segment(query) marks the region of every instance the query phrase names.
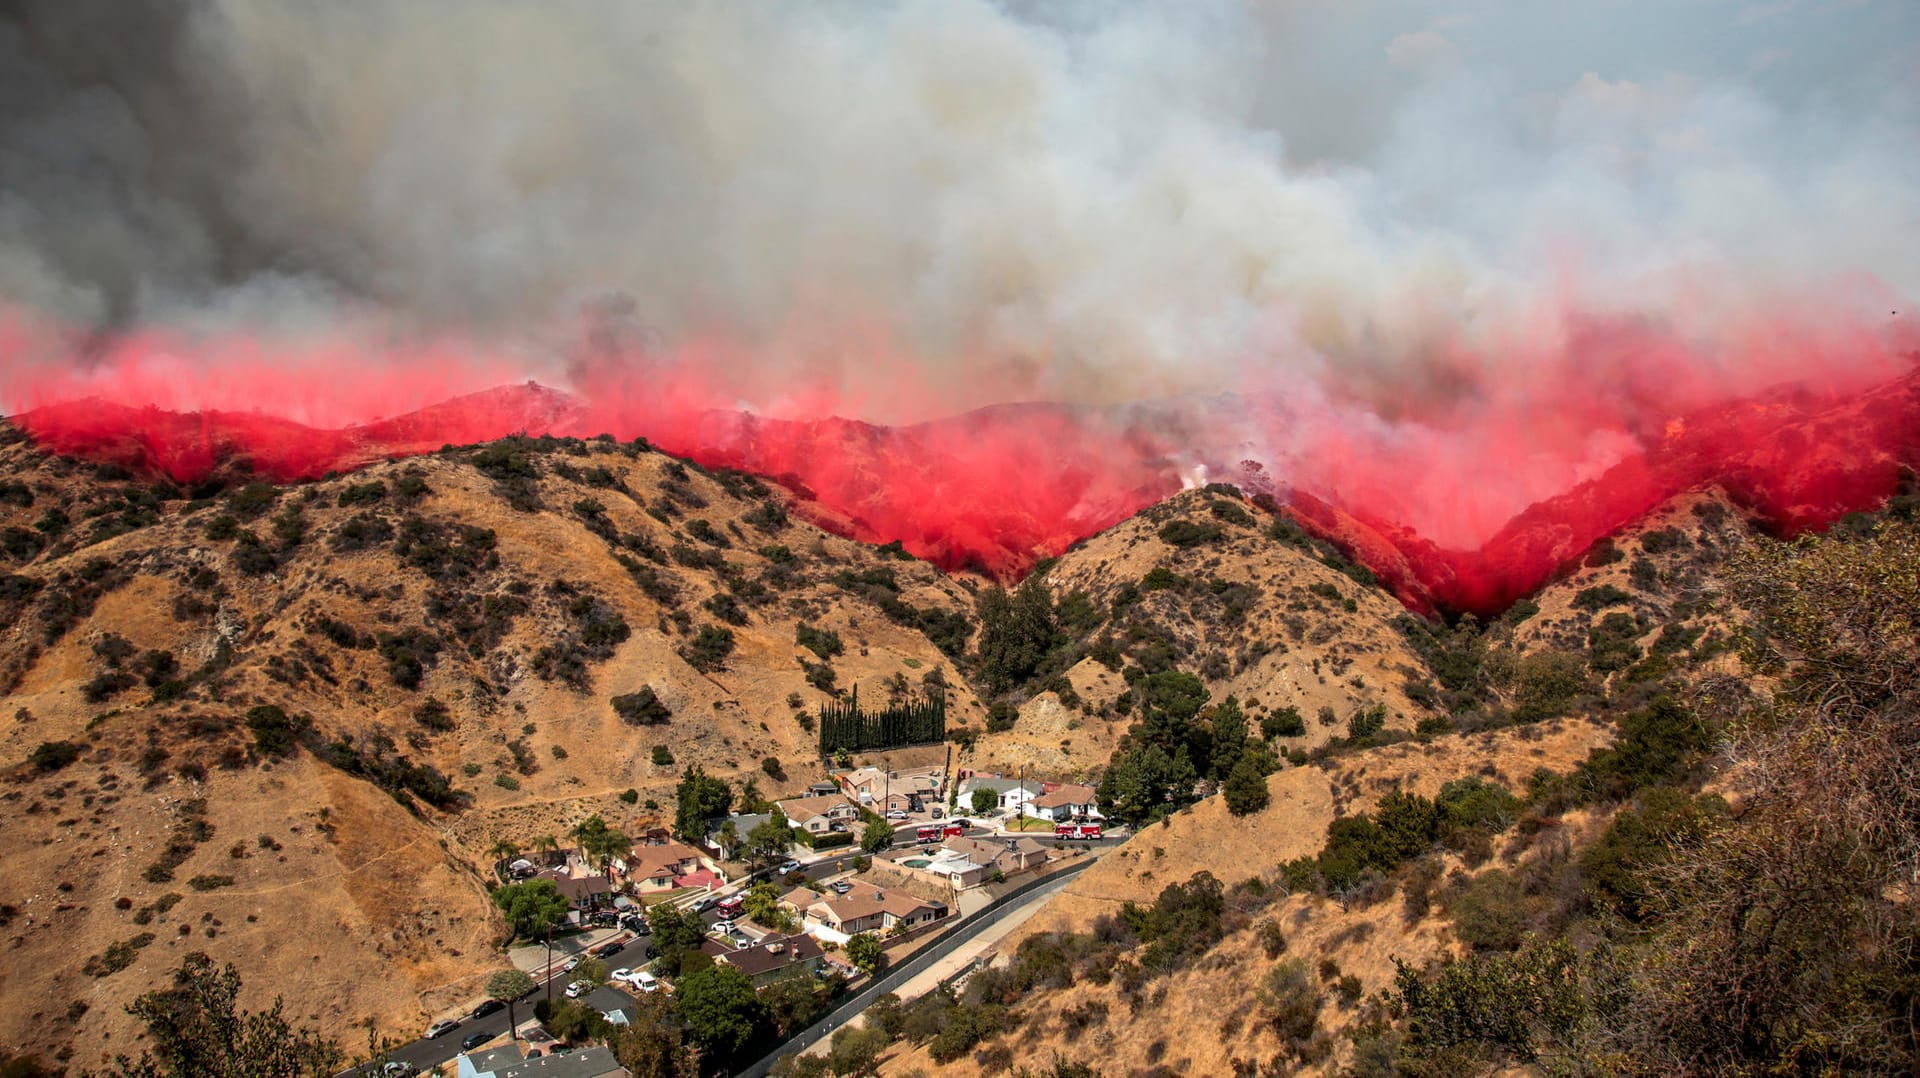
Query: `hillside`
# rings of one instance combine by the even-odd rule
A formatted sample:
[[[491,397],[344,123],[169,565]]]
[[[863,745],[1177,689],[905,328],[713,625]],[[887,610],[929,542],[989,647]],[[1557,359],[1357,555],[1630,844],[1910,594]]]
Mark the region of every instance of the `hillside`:
[[[820,775],[811,712],[830,692],[946,692],[957,765],[1098,782],[1115,815],[1148,827],[1022,929],[1023,954],[1094,937],[1109,978],[1006,992],[1013,1028],[937,1065],[995,1071],[1004,1055],[1067,1051],[1097,1025],[1105,1051],[1178,1071],[1262,1059],[1342,1066],[1372,1038],[1397,957],[1415,964],[1478,951],[1461,919],[1514,877],[1542,890],[1505,903],[1526,931],[1561,933],[1587,915],[1555,898],[1571,863],[1640,809],[1610,792],[1611,745],[1672,693],[1717,723],[1749,706],[1748,672],[1732,650],[1744,617],[1721,572],[1760,532],[1724,492],[1693,490],[1604,541],[1494,622],[1436,623],[1409,613],[1367,568],[1301,526],[1301,511],[1222,485],[1180,493],[1065,551],[1011,592],[804,523],[796,494],[752,475],[699,468],[632,441],[521,438],[441,451],[287,487],[251,479],[236,459],[187,488],[104,463],[80,463],[11,436],[0,450],[0,587],[6,817],[18,870],[0,893],[1,974],[44,1003],[0,1018],[0,1035],[34,1039],[78,1065],[130,1047],[136,1030],[122,1009],[194,946],[244,968],[252,1003],[283,995],[292,1015],[357,1044],[367,1029],[398,1036],[478,996],[504,929],[486,898],[487,849],[501,839],[525,846],[597,812],[628,833],[671,817],[674,783],[689,764],[769,796],[795,792]],[[1409,867],[1328,861],[1331,831],[1417,798],[1456,800],[1465,779],[1474,805],[1497,807]],[[1272,922],[1331,987],[1307,1042],[1203,1013],[1222,982],[1259,994],[1271,969]],[[1196,955],[1154,951],[1115,919],[1130,904],[1149,910],[1205,871],[1233,910]],[[1250,770],[1267,803],[1236,818],[1220,795]],[[928,1066],[933,1043],[896,1049],[893,1072]],[[802,625],[840,640],[835,655],[801,647]],[[1170,1020],[1197,1031],[1158,1047]],[[1151,976],[1110,976],[1147,960]]]

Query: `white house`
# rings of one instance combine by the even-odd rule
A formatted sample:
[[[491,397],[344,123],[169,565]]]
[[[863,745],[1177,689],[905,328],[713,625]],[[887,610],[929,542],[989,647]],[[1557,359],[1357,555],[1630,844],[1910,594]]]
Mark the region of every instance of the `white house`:
[[[959,785],[957,806],[959,811],[969,811],[972,803],[972,795],[975,790],[986,789],[994,792],[999,810],[1010,812],[1020,811],[1028,801],[1041,795],[1043,787],[1040,782],[976,775],[965,780]]]
[[[1083,818],[1090,819],[1102,819],[1098,808],[1095,790],[1088,786],[1064,783],[1053,790],[1042,794],[1027,802],[1024,807],[1024,815],[1040,819],[1059,822]]]
[[[813,834],[824,834],[832,831],[845,830],[861,816],[859,810],[842,795],[833,795],[799,798],[776,802],[777,806],[793,826],[803,829]]]

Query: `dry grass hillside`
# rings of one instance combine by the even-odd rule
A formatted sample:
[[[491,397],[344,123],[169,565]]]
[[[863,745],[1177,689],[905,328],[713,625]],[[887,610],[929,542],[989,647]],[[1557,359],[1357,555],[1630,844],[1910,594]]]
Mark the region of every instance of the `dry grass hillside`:
[[[690,764],[775,797],[820,777],[811,712],[830,694],[858,688],[863,699],[945,690],[957,765],[1097,781],[1152,704],[1145,687],[1162,671],[1194,675],[1205,691],[1195,736],[1210,737],[1230,696],[1275,763],[1268,810],[1230,822],[1216,797],[1153,827],[1064,895],[1035,925],[1083,929],[1117,900],[1141,900],[1202,868],[1236,882],[1314,850],[1334,816],[1362,811],[1391,786],[1422,790],[1472,772],[1518,788],[1538,767],[1563,772],[1608,735],[1579,716],[1648,662],[1703,670],[1725,646],[1703,572],[1746,534],[1715,498],[1669,508],[1689,543],[1626,536],[1620,563],[1599,560],[1539,597],[1538,614],[1469,634],[1415,620],[1338,552],[1227,488],[1189,491],[1079,545],[1040,571],[1056,627],[1044,657],[1014,685],[990,685],[975,634],[982,581],[832,535],[804,521],[813,508],[761,478],[697,468],[635,443],[525,438],[439,452],[290,488],[252,482],[237,463],[197,490],[46,454],[9,432],[0,447],[0,785],[11,871],[0,887],[0,979],[35,1006],[0,1012],[0,1035],[82,1065],[137,1045],[124,1003],[158,983],[190,945],[243,968],[252,1005],[283,995],[292,1014],[356,1045],[365,1026],[396,1036],[479,996],[502,932],[486,898],[488,846],[560,835],[594,812],[627,831],[672,817],[673,785]],[[1328,899],[1288,898],[1302,941],[1318,939]],[[1614,608],[1632,615],[1630,636],[1590,638]],[[1371,990],[1384,975],[1381,955],[1346,957]],[[1423,955],[1445,946],[1444,929],[1410,928]],[[1630,595],[1596,606],[1578,595],[1608,582]],[[873,758],[930,762],[946,750],[929,746]],[[1145,1028],[1107,1036],[1146,1058]],[[1377,714],[1385,728],[1353,740],[1351,719]],[[1271,734],[1283,713],[1304,717],[1299,732]]]
[[[125,1047],[133,1027],[119,1006],[169,970],[187,918],[196,945],[244,967],[251,992],[284,994],[292,1011],[339,1035],[366,1021],[399,1034],[427,1015],[476,996],[499,930],[474,869],[492,842],[558,834],[596,810],[620,827],[671,811],[672,785],[687,764],[781,795],[818,776],[808,714],[826,686],[880,696],[946,680],[952,724],[980,726],[981,709],[947,653],[964,647],[973,597],[962,581],[787,518],[785,493],[746,476],[707,473],[638,446],[596,442],[512,442],[371,467],[349,476],[291,488],[238,484],[196,493],[44,454],[15,438],[2,449],[5,631],[0,637],[0,763],[8,772],[9,882],[0,885],[6,938],[0,980],[44,1006],[0,1015],[0,1036],[92,1051]],[[262,705],[285,712],[280,736],[303,746],[284,759],[262,748],[248,719]],[[126,948],[121,969],[84,971],[88,958],[155,928],[167,945]],[[828,662],[794,644],[799,623],[838,634],[844,652]],[[200,835],[174,867],[147,871],[183,826]],[[623,719],[611,699],[646,689],[662,705]],[[80,758],[60,768],[37,748],[77,745]],[[794,767],[782,780],[761,767],[769,757]],[[174,901],[180,904],[139,924],[140,910]],[[201,806],[189,825],[174,819],[181,804]]]

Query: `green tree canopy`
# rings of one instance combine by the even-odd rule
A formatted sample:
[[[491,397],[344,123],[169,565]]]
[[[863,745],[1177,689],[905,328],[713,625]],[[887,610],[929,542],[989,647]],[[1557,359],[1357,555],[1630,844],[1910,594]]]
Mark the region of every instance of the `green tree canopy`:
[[[1011,594],[996,586],[983,591],[975,604],[981,625],[978,640],[981,675],[994,693],[1004,692],[1031,677],[1060,639],[1050,594],[1037,576],[1030,576]]]
[[[688,1035],[702,1048],[724,1059],[730,1059],[761,1035],[767,1021],[766,1013],[747,975],[731,966],[710,964],[682,975],[675,986],[679,1009],[687,1024]]]
[[[793,840],[792,827],[783,814],[776,809],[767,821],[757,825],[749,831],[744,853],[749,863],[758,866],[778,863],[788,856]]]
[[[995,810],[998,806],[999,802],[997,793],[990,789],[982,787],[973,790],[970,796],[970,806],[973,813],[977,814],[986,814]]]
[[[871,975],[879,968],[884,956],[883,946],[879,937],[871,933],[859,933],[850,938],[845,947],[848,959],[863,972]]]
[[[550,927],[564,922],[570,907],[566,898],[560,894],[554,882],[549,879],[536,879],[522,883],[508,884],[492,891],[492,899],[506,917],[516,938],[530,939],[544,932]]]
[[[695,842],[704,838],[705,825],[708,820],[728,814],[733,802],[733,793],[724,781],[708,776],[700,765],[691,765],[685,770],[676,791],[677,805],[674,830],[683,839]]]
[[[1243,756],[1228,777],[1224,786],[1224,797],[1230,813],[1236,816],[1245,816],[1262,810],[1268,806],[1270,796],[1265,777],[1258,765],[1250,756]]]
[[[863,850],[869,853],[874,853],[886,849],[892,844],[895,832],[892,824],[884,820],[869,820],[863,830],[860,844]]]

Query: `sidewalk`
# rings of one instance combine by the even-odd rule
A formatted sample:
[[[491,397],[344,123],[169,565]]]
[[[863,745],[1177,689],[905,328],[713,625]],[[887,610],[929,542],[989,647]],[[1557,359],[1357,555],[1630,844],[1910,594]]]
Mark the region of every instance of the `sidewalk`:
[[[590,949],[617,938],[633,938],[633,933],[624,929],[603,927],[563,938],[555,938],[552,949],[555,970],[569,958],[586,954]],[[529,973],[539,980],[545,975],[547,963],[547,946],[543,942],[510,949],[507,956],[514,967]]]

